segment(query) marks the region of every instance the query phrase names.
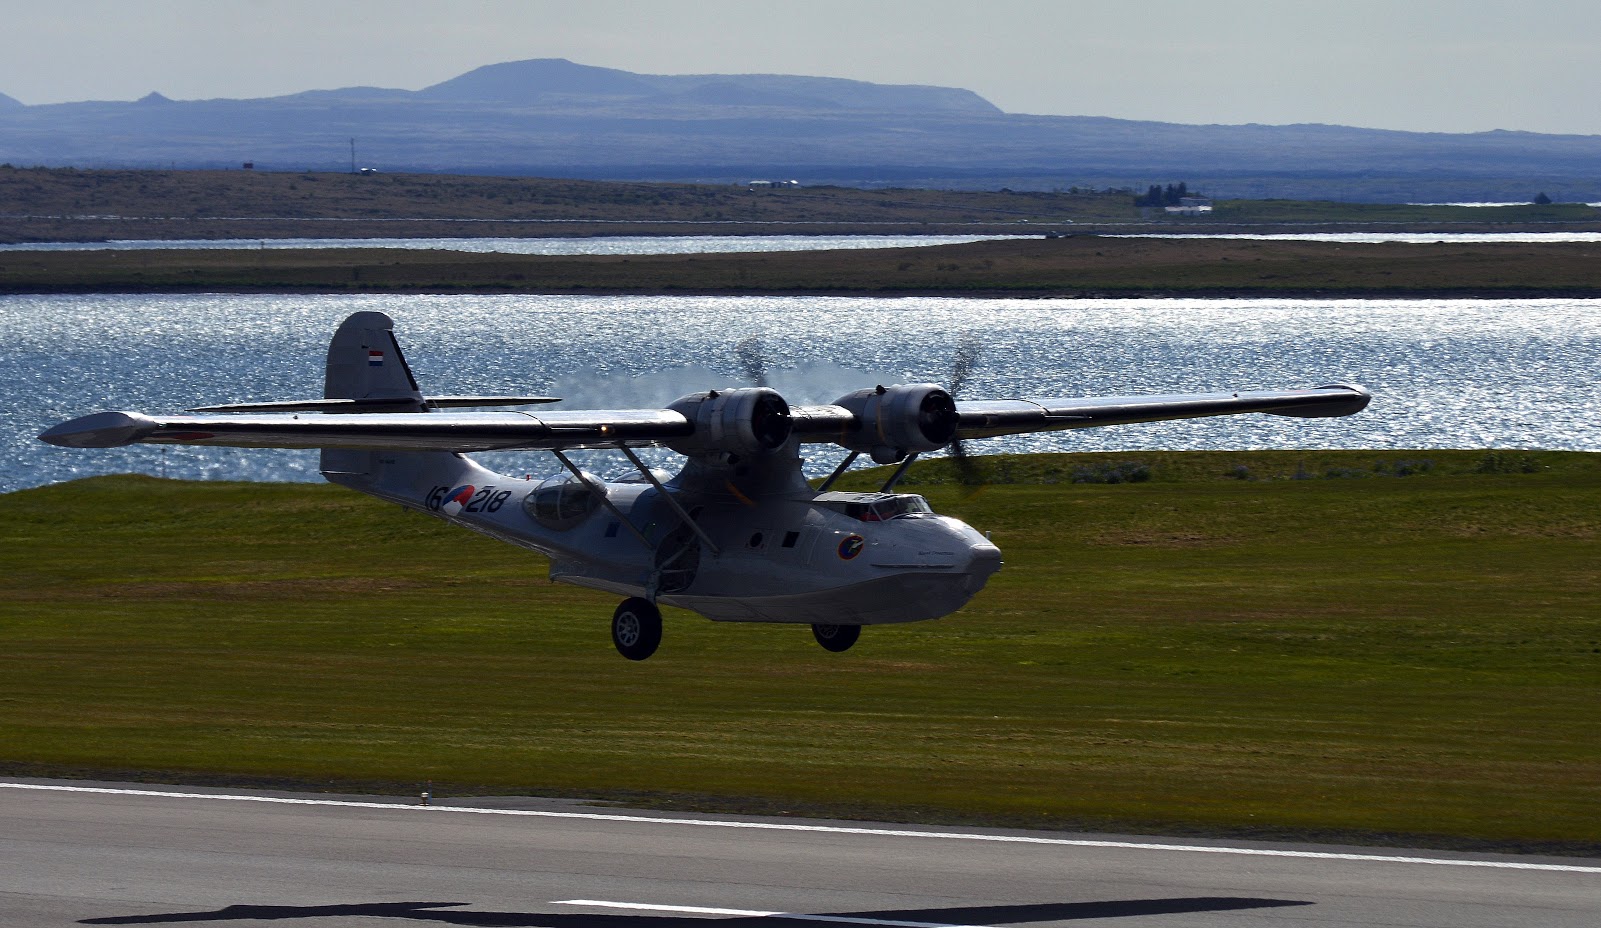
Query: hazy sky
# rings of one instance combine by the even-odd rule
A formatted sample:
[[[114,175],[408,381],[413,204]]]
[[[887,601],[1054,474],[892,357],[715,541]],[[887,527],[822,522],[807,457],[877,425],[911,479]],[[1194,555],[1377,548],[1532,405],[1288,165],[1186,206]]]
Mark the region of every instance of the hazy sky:
[[[791,0],[0,0],[0,91],[28,104],[134,99],[154,90],[176,99],[267,96],[356,85],[417,89],[489,63],[547,56],[647,73],[785,73],[970,88],[1008,112],[1104,116],[1192,123],[1324,123],[1428,131],[1522,130],[1601,135],[1601,2],[1594,0]]]

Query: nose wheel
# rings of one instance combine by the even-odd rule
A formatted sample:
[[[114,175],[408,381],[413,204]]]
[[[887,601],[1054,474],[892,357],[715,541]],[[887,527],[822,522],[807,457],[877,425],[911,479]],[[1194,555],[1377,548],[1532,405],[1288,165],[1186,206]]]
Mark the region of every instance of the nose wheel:
[[[619,653],[629,660],[642,661],[654,654],[659,646],[662,638],[662,621],[659,609],[645,598],[632,597],[620,604],[614,613],[612,621],[612,635],[614,644]]]
[[[813,624],[811,628],[815,639],[824,648],[832,652],[843,652],[852,647],[860,637],[861,626],[846,624]]]

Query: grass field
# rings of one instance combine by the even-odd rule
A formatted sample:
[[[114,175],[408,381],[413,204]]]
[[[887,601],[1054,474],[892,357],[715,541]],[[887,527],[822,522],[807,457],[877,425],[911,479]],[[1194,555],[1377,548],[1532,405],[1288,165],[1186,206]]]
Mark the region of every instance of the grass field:
[[[707,234],[707,225],[726,225],[727,234],[804,234],[855,225],[869,231],[917,234],[926,224],[959,226],[1138,219],[1128,195],[1060,192],[962,191],[910,189],[872,190],[843,187],[748,189],[742,185],[586,181],[542,178],[404,174],[278,173],[243,171],[92,171],[0,168],[0,241],[89,240],[108,238],[170,238],[515,236],[653,234]]]
[[[123,239],[308,238],[760,234],[976,233],[1058,228],[1164,231],[1365,230],[1375,228],[1464,231],[1601,229],[1601,212],[1579,203],[1488,208],[1268,200],[1220,200],[1213,214],[1182,218],[1135,207],[1130,193],[1063,191],[868,189],[828,186],[750,190],[743,185],[584,181],[563,179],[415,174],[284,173],[239,171],[88,170],[0,167],[0,243]]]
[[[1007,565],[968,609],[941,621],[867,630],[854,651],[829,655],[802,628],[719,625],[670,609],[662,652],[642,665],[621,660],[608,643],[611,597],[545,583],[541,559],[334,487],[99,478],[0,496],[0,770],[14,774],[83,775],[364,789],[581,795],[664,806],[1101,829],[1306,837],[1601,854],[1601,569],[1601,454],[1432,452],[1065,455],[988,461],[999,484],[965,495],[932,462],[910,478],[936,505],[993,534]]]
[[[981,296],[1361,296],[1378,297],[1553,296],[1594,297],[1601,294],[1601,244],[1343,244],[1310,242],[1146,239],[1076,236],[1071,238],[1006,240],[912,248],[702,255],[534,256],[378,249],[23,252],[0,254],[0,292],[131,291],[658,293],[743,294],[786,293],[895,295],[922,294]]]

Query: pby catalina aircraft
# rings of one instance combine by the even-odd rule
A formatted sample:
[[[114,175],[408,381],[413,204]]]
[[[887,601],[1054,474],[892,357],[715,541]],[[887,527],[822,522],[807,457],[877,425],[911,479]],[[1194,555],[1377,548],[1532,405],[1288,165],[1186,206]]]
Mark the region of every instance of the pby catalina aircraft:
[[[662,409],[449,413],[450,408],[531,405],[555,400],[515,396],[425,397],[404,360],[388,315],[359,311],[338,327],[328,351],[324,399],[199,407],[182,416],[105,411],[60,424],[39,436],[54,445],[92,449],[140,443],[322,449],[320,468],[326,479],[549,556],[551,579],[626,596],[611,620],[614,645],[627,659],[644,660],[656,651],[663,632],[658,603],[689,609],[713,620],[810,624],[817,642],[833,652],[850,648],[863,626],[943,617],[966,604],[1001,565],[1001,553],[987,538],[957,519],[934,514],[922,497],[893,491],[914,458],[968,440],[1022,433],[1254,412],[1301,417],[1345,416],[1363,410],[1371,396],[1359,386],[1211,394],[960,401],[934,383],[857,389],[829,405],[791,406],[774,390],[763,386],[710,390],[681,397]],[[461,453],[529,449],[549,450],[563,470],[540,482],[493,473]],[[831,491],[830,487],[864,451],[878,464],[901,464],[877,493]],[[607,482],[579,469],[565,453],[574,449],[612,449],[633,466],[627,477]],[[802,477],[801,445],[832,443],[848,453],[817,490]],[[661,445],[688,459],[676,476],[646,467],[633,449]]]

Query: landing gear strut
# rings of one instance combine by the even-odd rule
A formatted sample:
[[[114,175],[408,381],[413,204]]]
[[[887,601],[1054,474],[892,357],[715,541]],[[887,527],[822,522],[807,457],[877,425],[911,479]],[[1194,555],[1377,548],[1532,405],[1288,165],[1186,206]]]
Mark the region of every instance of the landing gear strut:
[[[654,654],[660,644],[662,636],[662,621],[659,609],[648,600],[638,597],[632,597],[621,603],[615,612],[612,621],[612,635],[614,644],[619,653],[629,660],[642,661]]]
[[[839,624],[812,624],[811,628],[815,639],[825,649],[834,652],[843,652],[852,647],[860,637],[861,625]]]

